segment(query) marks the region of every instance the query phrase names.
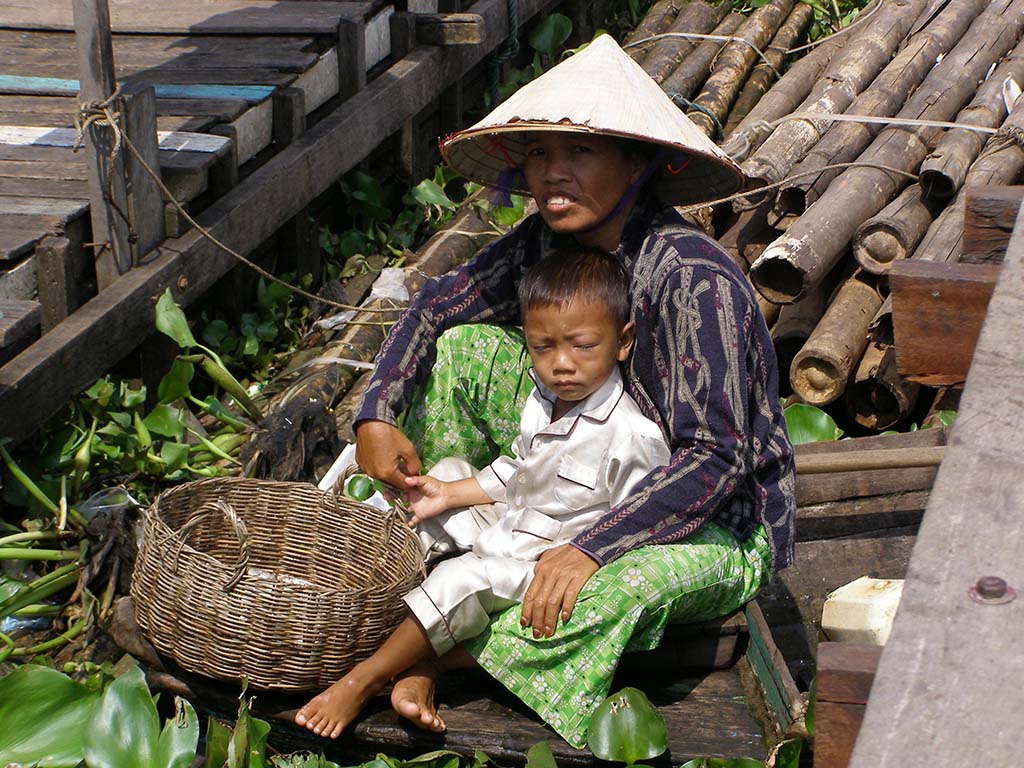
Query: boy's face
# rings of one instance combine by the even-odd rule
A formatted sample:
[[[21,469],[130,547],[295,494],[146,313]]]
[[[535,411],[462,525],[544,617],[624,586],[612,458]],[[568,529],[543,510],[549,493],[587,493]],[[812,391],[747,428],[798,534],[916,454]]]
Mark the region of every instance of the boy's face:
[[[579,402],[598,390],[611,374],[618,361],[626,361],[633,342],[633,326],[631,322],[620,331],[611,311],[603,303],[588,301],[574,301],[560,307],[553,305],[537,305],[527,309],[524,318],[524,330],[533,366],[540,381],[560,399],[566,402]]]

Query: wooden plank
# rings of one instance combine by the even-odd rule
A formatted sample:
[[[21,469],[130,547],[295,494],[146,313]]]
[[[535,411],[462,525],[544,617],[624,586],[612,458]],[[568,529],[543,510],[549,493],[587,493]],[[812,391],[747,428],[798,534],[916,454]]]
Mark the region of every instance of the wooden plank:
[[[817,651],[818,673],[816,680],[816,700],[852,704],[866,704],[877,670],[882,651],[881,646],[856,643],[820,642]]]
[[[745,609],[750,635],[748,658],[766,701],[772,711],[777,735],[785,733],[796,718],[804,705],[804,701],[774,640],[770,629],[758,602],[754,600],[747,604]]]
[[[111,29],[117,33],[191,35],[322,35],[333,36],[341,19],[362,21],[374,8],[374,4],[366,2],[324,2],[320,0],[305,0],[301,2],[277,2],[273,0],[176,0],[171,4],[158,0],[112,0],[110,4]],[[1,0],[0,5],[0,27],[9,29],[67,31],[75,29],[70,9],[66,3],[34,3],[29,0]]]
[[[796,541],[834,538],[919,525],[930,494],[929,490],[911,491],[902,491],[890,494],[816,503],[801,503],[797,511]]]
[[[66,238],[46,237],[35,247],[35,257],[39,298],[42,305],[42,329],[45,334],[69,315],[79,304],[77,285],[78,265],[82,260],[81,248]]]
[[[88,207],[87,201],[67,199],[53,199],[28,197],[10,196],[5,193],[0,196],[0,214],[23,216],[48,217],[59,221],[63,223],[83,215]]]
[[[482,28],[483,20],[479,15],[467,13],[450,13],[446,14],[415,14],[415,34],[417,43],[429,45],[456,45],[479,44],[483,38]]]
[[[206,210],[200,219],[214,234],[245,254],[268,239],[281,224],[335,183],[339,176],[356,165],[409,117],[428,105],[445,88],[478,64],[486,54],[500,45],[508,34],[506,4],[500,0],[478,0],[469,10],[485,17],[486,41],[480,47],[419,47],[390,67],[387,77],[376,78],[344,105],[313,126],[303,138],[267,162]],[[97,295],[0,372],[0,433],[23,440],[70,397],[91,383],[151,333],[154,299],[170,286],[176,300],[187,306],[237,262],[194,231],[179,239],[167,242],[150,261],[121,278],[117,287]],[[519,0],[520,19],[524,22],[553,4],[550,0]]]
[[[160,96],[168,98],[213,99],[241,99],[249,101],[258,101],[266,97],[274,87],[288,85],[297,75],[263,67],[232,68],[226,67],[199,68],[195,67],[181,68],[174,66],[139,69],[115,66],[115,74],[119,83],[132,82],[160,86]],[[45,66],[46,77],[39,75],[40,67],[28,67],[23,64],[13,68],[16,72],[3,75],[0,81],[0,91],[10,94],[49,96],[69,95],[74,93],[77,82],[75,70],[66,62],[56,61]]]
[[[1020,215],[976,350],[949,447],[922,524],[893,629],[883,655],[851,763],[854,768],[891,768],[924,762],[935,768],[949,768],[980,759],[987,765],[1016,765],[1020,759],[1019,713],[1024,711],[1024,698],[1018,649],[1022,602],[986,604],[973,601],[969,591],[981,576],[997,576],[1019,590],[1024,584],[1024,541],[1016,514],[1024,502],[1021,455],[1017,443],[1024,424],[1024,411],[1012,405],[1024,398],[1024,348],[1020,343],[1020,318],[1024,312],[1024,216]]]
[[[72,129],[25,126],[0,126],[0,144],[11,146],[45,146],[71,148],[76,144],[77,132]],[[159,148],[165,151],[185,151],[199,153],[218,153],[224,151],[229,141],[222,137],[199,133],[163,132],[158,134]]]
[[[816,705],[816,727],[814,755],[814,768],[847,768],[857,735],[860,729],[865,710],[865,705],[839,703],[826,701]]]
[[[0,365],[2,365],[29,345],[40,336],[41,307],[38,302],[25,300],[0,300]]]
[[[802,444],[795,446],[795,453],[798,459],[803,457],[826,453],[830,454],[857,451],[870,451],[886,449],[911,448],[923,448],[946,445],[946,429],[929,428],[910,432],[846,438],[836,441],[825,441]]]
[[[893,325],[897,370],[905,378],[931,386],[951,385],[963,382],[966,378],[991,295],[1000,269],[998,265],[972,265],[924,261],[912,259],[898,262],[890,274]]]
[[[0,262],[11,261],[31,251],[37,242],[49,232],[49,227],[41,230],[34,227],[16,227],[14,222],[10,222],[0,215]],[[53,231],[56,232],[56,227],[52,227]]]
[[[824,502],[905,492],[926,490],[932,487],[938,467],[883,469],[797,476],[796,496],[800,505],[818,504]]]
[[[960,261],[964,263],[998,263],[1003,261],[1018,213],[1024,200],[1024,186],[973,186],[966,186],[962,193],[965,197],[963,236]]]

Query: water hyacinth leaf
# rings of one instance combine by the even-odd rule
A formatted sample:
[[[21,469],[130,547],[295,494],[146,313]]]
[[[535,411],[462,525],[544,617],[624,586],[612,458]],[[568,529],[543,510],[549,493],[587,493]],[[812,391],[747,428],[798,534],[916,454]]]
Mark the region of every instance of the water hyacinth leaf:
[[[816,679],[812,679],[808,696],[808,703],[804,718],[804,724],[807,732],[812,738],[815,734],[815,727]]]
[[[158,398],[160,403],[166,404],[186,396],[190,393],[190,383],[193,379],[195,370],[194,365],[190,362],[175,358],[169,371],[161,380],[158,386]]]
[[[159,735],[159,718],[141,668],[135,667],[113,682],[103,695],[100,705],[87,726],[83,739],[83,753],[89,768],[152,768]]]
[[[680,768],[765,768],[765,764],[762,761],[750,758],[696,758],[680,766]]]
[[[791,442],[795,445],[815,442],[832,441],[838,440],[843,433],[829,414],[820,409],[807,404],[797,403],[785,408],[784,415],[787,429]]]
[[[231,730],[217,719],[210,717],[207,724],[205,749],[206,765],[210,768],[223,768],[228,760],[228,753],[231,740]]]
[[[160,457],[164,463],[168,472],[173,472],[184,467],[187,462],[189,454],[189,445],[182,443],[163,442],[160,452]]]
[[[798,738],[793,738],[781,742],[774,747],[767,764],[773,768],[798,768],[802,746],[802,740]]]
[[[227,754],[227,764],[229,768],[267,768],[266,747],[270,727],[268,722],[251,716],[248,703],[243,693],[240,702],[238,717],[231,738]]]
[[[316,755],[307,752],[305,753],[294,753],[287,755],[275,755],[272,759],[272,765],[276,768],[341,768],[338,764],[328,760],[321,755]]]
[[[667,749],[667,738],[664,719],[644,693],[635,688],[627,687],[605,699],[594,712],[588,730],[588,746],[595,755],[601,759],[631,764],[660,755]]]
[[[166,404],[158,404],[142,421],[151,433],[176,440],[181,439],[184,433],[184,426],[185,418],[182,409]]]
[[[195,759],[198,745],[199,733],[198,719],[194,709],[188,701],[179,697],[175,697],[176,716],[166,721],[157,743],[155,768],[189,768]]]
[[[183,349],[189,349],[198,345],[190,329],[186,318],[182,310],[174,301],[169,288],[167,288],[158,300],[156,307],[156,326],[158,330],[171,338]]]
[[[526,768],[558,768],[557,764],[553,755],[549,742],[545,741],[541,741],[531,747],[527,752],[527,757]]]
[[[32,664],[19,667],[0,680],[0,764],[36,765],[40,768],[70,768],[81,763],[83,751],[83,735],[101,700],[100,692],[91,690],[53,669]]]
[[[528,39],[530,46],[542,54],[553,56],[557,48],[561,46],[568,38],[572,31],[572,21],[563,14],[553,13],[544,18],[542,22],[535,26]]]

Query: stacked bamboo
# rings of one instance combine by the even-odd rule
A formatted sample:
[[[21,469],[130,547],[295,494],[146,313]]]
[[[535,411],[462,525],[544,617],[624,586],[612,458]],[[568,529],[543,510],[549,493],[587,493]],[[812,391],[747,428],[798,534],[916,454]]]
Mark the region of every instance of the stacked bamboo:
[[[746,197],[731,202],[732,213],[716,216],[719,237],[755,285],[780,358],[780,375],[800,400],[825,407],[868,429],[885,429],[908,417],[923,390],[896,372],[888,297],[888,271],[902,258],[957,262],[963,223],[963,186],[1015,183],[1024,168],[1024,99],[1016,99],[1024,79],[1024,0],[875,0],[846,31],[807,51],[780,74],[790,49],[800,46],[810,18],[806,4],[772,0],[744,19],[709,12],[701,1],[662,0],[626,42],[633,56],[687,112],[688,116],[742,165],[751,182]],[[739,39],[726,43],[680,36],[707,31]],[[988,133],[942,125],[950,123],[988,128]]]

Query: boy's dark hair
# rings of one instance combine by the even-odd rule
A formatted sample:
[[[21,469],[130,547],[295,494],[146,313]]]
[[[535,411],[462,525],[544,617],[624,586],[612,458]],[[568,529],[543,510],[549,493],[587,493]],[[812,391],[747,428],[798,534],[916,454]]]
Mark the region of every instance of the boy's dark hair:
[[[526,270],[519,284],[518,291],[521,312],[524,316],[528,309],[537,306],[562,306],[577,300],[593,301],[606,305],[620,330],[630,321],[630,275],[615,256],[597,249],[581,247],[559,249]]]

